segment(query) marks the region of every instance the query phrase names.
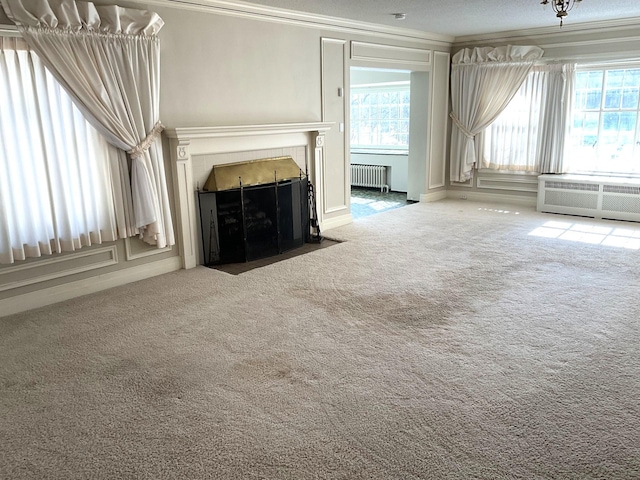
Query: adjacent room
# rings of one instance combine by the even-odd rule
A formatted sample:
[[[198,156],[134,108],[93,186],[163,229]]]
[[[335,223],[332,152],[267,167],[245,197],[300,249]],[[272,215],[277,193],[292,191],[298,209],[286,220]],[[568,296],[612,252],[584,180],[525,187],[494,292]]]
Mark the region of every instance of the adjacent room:
[[[620,0],[497,1],[314,0],[95,0],[0,0],[0,479],[486,479],[639,479],[640,475],[640,49],[640,5]]]

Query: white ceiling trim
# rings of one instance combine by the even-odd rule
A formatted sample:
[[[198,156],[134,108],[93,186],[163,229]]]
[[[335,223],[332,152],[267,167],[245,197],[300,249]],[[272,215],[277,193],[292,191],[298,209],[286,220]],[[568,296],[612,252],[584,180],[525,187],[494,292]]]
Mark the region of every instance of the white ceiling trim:
[[[310,27],[353,34],[382,37],[425,44],[439,45],[446,48],[450,47],[454,40],[453,36],[437,34],[415,30],[387,26],[340,18],[287,10],[226,0],[136,0],[136,3],[165,7],[185,9],[279,23]]]
[[[484,41],[505,42],[513,41],[532,40],[559,34],[576,33],[588,34],[589,33],[601,33],[634,29],[638,29],[640,25],[640,17],[609,20],[576,24],[564,25],[560,31],[558,26],[552,27],[546,27],[523,30],[508,31],[484,34],[455,37],[454,42],[457,46],[462,46],[480,43]]]

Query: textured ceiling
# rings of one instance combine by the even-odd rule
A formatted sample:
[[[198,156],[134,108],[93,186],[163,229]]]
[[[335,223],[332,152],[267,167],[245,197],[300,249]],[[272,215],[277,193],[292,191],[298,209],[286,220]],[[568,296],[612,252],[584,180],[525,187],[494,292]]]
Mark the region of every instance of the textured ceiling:
[[[460,36],[544,27],[553,27],[559,25],[551,6],[542,7],[539,0],[249,0],[248,3],[322,15],[356,20],[369,23],[400,27],[454,36]],[[565,25],[623,18],[638,18],[640,23],[640,0],[583,0],[583,2],[573,9],[565,21]],[[400,21],[394,19],[392,13],[406,13],[406,20]]]

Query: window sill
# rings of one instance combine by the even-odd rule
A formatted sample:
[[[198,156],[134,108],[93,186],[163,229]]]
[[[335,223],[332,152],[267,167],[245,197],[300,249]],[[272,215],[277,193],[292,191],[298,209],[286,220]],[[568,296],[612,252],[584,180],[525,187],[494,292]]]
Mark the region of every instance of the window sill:
[[[350,150],[350,154],[361,154],[390,155],[394,155],[407,156],[409,152],[405,149],[391,150],[393,149],[370,149],[354,148]]]

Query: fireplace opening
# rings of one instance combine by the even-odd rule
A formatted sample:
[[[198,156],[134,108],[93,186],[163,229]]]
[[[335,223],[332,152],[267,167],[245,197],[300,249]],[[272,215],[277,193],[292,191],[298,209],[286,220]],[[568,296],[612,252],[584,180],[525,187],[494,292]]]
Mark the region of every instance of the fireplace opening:
[[[315,221],[310,217],[311,187],[307,176],[290,157],[276,157],[223,165],[214,166],[202,190],[198,191],[202,240],[203,262],[205,266],[233,263],[248,262],[280,254],[302,246],[307,242],[317,241],[321,239],[319,231],[314,232]]]

